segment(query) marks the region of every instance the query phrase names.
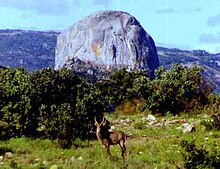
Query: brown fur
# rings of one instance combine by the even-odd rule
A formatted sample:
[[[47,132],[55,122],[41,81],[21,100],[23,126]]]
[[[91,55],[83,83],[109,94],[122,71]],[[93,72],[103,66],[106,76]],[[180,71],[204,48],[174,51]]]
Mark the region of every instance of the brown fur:
[[[125,157],[126,149],[125,144],[126,136],[124,132],[120,131],[115,131],[109,132],[107,128],[105,127],[106,121],[106,120],[103,116],[103,119],[101,123],[100,124],[96,121],[96,117],[95,120],[95,124],[97,128],[96,131],[96,135],[99,141],[105,146],[107,153],[108,158],[110,155],[111,157],[110,149],[110,145],[120,144],[119,145],[122,151],[122,156],[123,160]]]

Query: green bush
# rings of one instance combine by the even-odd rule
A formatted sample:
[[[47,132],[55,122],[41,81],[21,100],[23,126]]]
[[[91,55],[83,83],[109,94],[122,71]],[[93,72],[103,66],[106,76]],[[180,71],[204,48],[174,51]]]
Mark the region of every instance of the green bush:
[[[91,131],[94,126],[94,118],[95,116],[98,117],[98,118],[103,116],[103,113],[105,109],[105,105],[107,104],[107,100],[103,99],[102,95],[100,90],[93,86],[83,82],[79,85],[78,86],[78,92],[76,100],[76,111],[78,116],[77,125],[77,136],[82,139],[84,140],[86,139],[90,139],[94,138],[95,135],[91,134]]]
[[[14,137],[19,137],[23,136],[30,137],[40,137],[49,138],[52,140],[57,140],[61,147],[69,147],[75,138],[86,139],[91,139],[91,129],[94,123],[94,116],[101,117],[104,110],[104,106],[107,102],[103,98],[99,89],[80,78],[67,69],[61,69],[57,71],[49,68],[29,73],[23,69],[0,69],[0,119],[2,124],[1,127],[1,139],[8,139]]]
[[[180,65],[173,65],[172,70],[165,70],[164,68],[160,68],[156,70],[156,78],[150,82],[150,93],[148,97],[143,97],[146,101],[146,107],[153,111],[151,112],[164,114],[169,111],[171,114],[176,114],[180,112],[187,111],[201,105],[207,104],[209,95],[212,91],[212,87],[205,79],[202,75],[203,69],[199,67],[195,66],[188,68],[184,67]]]
[[[146,128],[146,123],[142,121],[139,121],[134,123],[134,128],[137,129],[141,130],[145,128]]]
[[[220,113],[217,113],[211,116],[212,117],[207,117],[202,119],[201,124],[205,126],[207,130],[219,130],[220,128]]]
[[[115,107],[136,98],[140,98],[142,96],[138,94],[142,91],[143,92],[147,91],[146,88],[142,88],[142,81],[144,84],[145,80],[139,81],[143,78],[144,79],[149,79],[148,77],[148,73],[143,71],[134,71],[130,72],[125,70],[127,69],[121,69],[123,70],[118,70],[114,72],[112,76],[108,79],[95,83],[95,86],[100,90],[103,97],[107,100],[108,100],[108,106],[116,108]],[[107,109],[107,111],[110,110],[110,111],[113,109]]]
[[[7,123],[8,125],[3,129],[3,133],[2,137],[4,138],[8,138],[12,137],[25,135],[30,136],[34,133],[35,133],[34,129],[36,128],[35,124],[37,124],[32,120],[35,120],[35,114],[31,112],[32,106],[31,104],[30,93],[31,90],[29,84],[29,76],[28,72],[21,68],[17,69],[13,69],[11,68],[9,69],[5,69],[0,71],[0,85],[2,89],[2,92],[0,104],[0,114],[1,120]]]
[[[170,70],[166,70],[162,67],[156,70],[155,75],[155,79],[149,79],[147,72],[139,72],[137,71],[129,72],[124,69],[120,71],[115,71],[113,75],[107,80],[102,81],[95,84],[101,91],[105,99],[109,101],[109,105],[113,105],[114,108],[132,100],[136,98],[140,99],[144,99],[146,101],[142,104],[143,110],[148,109],[154,113],[158,113],[163,115],[167,112],[170,112],[172,114],[177,114],[181,112],[185,112],[195,108],[196,107],[201,107],[210,102],[209,96],[213,89],[211,83],[208,82],[203,75],[203,69],[197,66],[189,67],[189,68],[176,64]]]
[[[196,106],[202,106],[207,103],[215,102],[217,106],[220,99],[216,96],[208,97],[212,90],[210,86],[202,75],[202,69],[198,67],[186,68],[180,65],[174,65],[171,70],[166,70],[162,68],[157,70],[155,79],[149,79],[147,72],[137,72],[139,71],[128,72],[124,69],[120,71],[116,71],[110,78],[92,84],[73,74],[72,71],[64,68],[57,71],[50,68],[29,72],[21,68],[17,69],[0,69],[0,119],[4,125],[1,129],[0,136],[5,139],[24,136],[29,137],[42,137],[57,140],[61,147],[68,147],[76,139],[92,139],[95,135],[90,133],[94,125],[94,115],[101,119],[104,112],[112,112],[117,107],[118,112],[128,114],[139,113],[139,111],[147,109],[155,113],[165,114],[167,112],[174,114],[194,108]]]
[[[183,157],[185,163],[185,167],[188,169],[199,169],[208,168],[219,169],[220,163],[220,150],[216,149],[216,147],[209,151],[205,150],[204,148],[200,148],[195,145],[195,141],[189,142],[185,140],[181,141],[181,146],[182,148],[181,153]]]
[[[75,130],[74,121],[74,112],[70,104],[64,103],[59,106],[53,105],[49,107],[45,105],[42,105],[40,109],[40,116],[41,120],[39,122],[39,128],[41,132],[43,132],[46,137],[46,138],[50,138],[52,140],[58,139],[58,143],[59,143],[61,147],[65,148],[70,145],[75,135],[74,134],[74,128]]]
[[[36,91],[40,90],[40,94],[39,98],[43,98],[46,94],[48,99],[51,97],[50,101],[45,100],[41,100],[38,104],[40,105],[40,125],[41,133],[47,137],[53,140],[58,138],[58,144],[64,148],[69,146],[73,143],[76,138],[85,139],[90,139],[94,137],[91,134],[91,129],[94,123],[94,116],[101,117],[104,110],[105,100],[102,100],[99,90],[94,87],[90,84],[74,75],[68,70],[62,69],[57,72],[53,70],[49,70],[40,75],[38,81],[44,81],[42,84]],[[44,87],[48,93],[44,94]],[[51,72],[53,76],[51,80]],[[45,83],[45,78],[47,80]]]
[[[141,111],[140,110],[142,102],[141,100],[137,99],[133,99],[131,100],[126,102],[116,107],[116,109],[115,113],[118,114],[130,115],[139,114]]]

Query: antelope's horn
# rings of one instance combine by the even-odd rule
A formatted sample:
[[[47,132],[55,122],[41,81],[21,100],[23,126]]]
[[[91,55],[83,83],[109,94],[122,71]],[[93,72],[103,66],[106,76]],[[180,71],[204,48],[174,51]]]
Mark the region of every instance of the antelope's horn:
[[[106,119],[103,115],[103,118],[101,124],[105,124],[106,123]]]
[[[99,124],[96,119],[96,116],[94,116],[95,123]]]

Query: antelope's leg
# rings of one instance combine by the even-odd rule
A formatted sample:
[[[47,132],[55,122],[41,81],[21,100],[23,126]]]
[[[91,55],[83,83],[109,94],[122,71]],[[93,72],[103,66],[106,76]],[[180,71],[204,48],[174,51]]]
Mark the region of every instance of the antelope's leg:
[[[107,153],[107,157],[108,159],[111,155],[110,150],[110,146],[109,145],[105,145],[105,146]]]
[[[124,156],[126,153],[126,149],[124,140],[121,140],[119,144],[122,150],[122,157],[124,160]]]

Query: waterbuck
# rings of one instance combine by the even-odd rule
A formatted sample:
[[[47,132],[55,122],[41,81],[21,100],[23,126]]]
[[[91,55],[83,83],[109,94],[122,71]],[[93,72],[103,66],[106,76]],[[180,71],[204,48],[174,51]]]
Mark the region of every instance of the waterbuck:
[[[104,116],[100,125],[97,121],[95,116],[95,126],[97,127],[96,130],[96,135],[98,139],[105,147],[107,151],[107,157],[109,158],[111,156],[110,149],[110,145],[120,144],[119,145],[122,151],[122,156],[123,160],[125,159],[126,149],[125,144],[126,136],[124,132],[120,131],[115,131],[109,132],[107,127],[105,126],[106,124],[106,120]]]

